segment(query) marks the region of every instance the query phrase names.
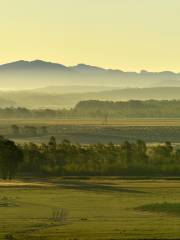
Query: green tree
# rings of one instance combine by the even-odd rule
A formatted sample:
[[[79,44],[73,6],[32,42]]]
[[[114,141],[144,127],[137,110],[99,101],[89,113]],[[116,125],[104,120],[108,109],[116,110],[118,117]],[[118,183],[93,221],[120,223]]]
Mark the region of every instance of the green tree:
[[[23,159],[23,155],[22,152],[18,146],[16,146],[14,142],[3,138],[2,136],[0,139],[0,166],[1,174],[3,179],[12,179],[16,175],[19,164],[21,163]]]

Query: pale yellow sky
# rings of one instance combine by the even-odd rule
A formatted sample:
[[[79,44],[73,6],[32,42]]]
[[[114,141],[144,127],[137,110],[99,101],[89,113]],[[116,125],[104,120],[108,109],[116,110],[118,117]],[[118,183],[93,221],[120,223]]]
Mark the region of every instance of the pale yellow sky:
[[[0,63],[10,62],[16,60],[22,59],[27,60],[39,59],[57,62],[67,65],[73,65],[79,63],[83,63],[110,68],[116,68],[126,70],[138,71],[144,69],[155,71],[167,70],[180,71],[180,0],[0,0]]]

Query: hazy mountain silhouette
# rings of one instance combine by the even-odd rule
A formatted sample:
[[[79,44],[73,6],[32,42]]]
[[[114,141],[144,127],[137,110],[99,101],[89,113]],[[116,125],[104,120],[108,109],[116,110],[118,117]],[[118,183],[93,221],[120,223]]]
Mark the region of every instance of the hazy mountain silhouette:
[[[102,86],[90,85],[75,85],[67,86],[63,85],[59,86],[55,85],[53,86],[49,86],[40,88],[36,88],[31,90],[28,90],[28,92],[30,91],[36,93],[40,93],[57,94],[62,94],[79,93],[96,92],[107,91],[115,89],[118,89],[115,87]]]
[[[48,86],[58,85],[79,86],[90,86],[88,85],[97,86],[126,88],[143,87],[153,87],[180,86],[180,73],[176,73],[168,71],[160,72],[149,72],[144,70],[139,73],[135,72],[125,72],[120,70],[116,70],[100,68],[95,66],[91,66],[84,64],[80,64],[73,66],[68,67],[61,64],[47,62],[39,60],[31,61],[21,61],[0,65],[0,74],[1,88],[13,88],[17,89],[30,88],[38,88]]]
[[[24,91],[11,91],[7,92],[3,91],[0,91],[0,98],[7,99],[11,106],[16,105],[21,107],[36,108],[59,108],[74,107],[79,101],[90,100],[103,100],[116,101],[139,100],[147,100],[151,99],[160,100],[180,100],[180,88],[176,87],[153,88],[131,89],[121,89],[101,91],[97,92],[90,88],[86,89],[87,93],[79,92],[78,91],[76,87],[74,92],[69,93],[67,91],[72,91],[72,87],[68,90],[68,87],[64,87],[64,91],[67,94],[62,94],[62,92],[56,92],[51,87],[49,91],[48,88],[34,90]],[[57,91],[58,91],[58,87],[56,85]],[[84,88],[81,90],[84,91]]]
[[[30,70],[28,71],[37,70],[60,70],[68,70],[68,68],[63,65],[49,62],[41,61],[42,60],[27,61],[21,60],[19,61],[18,61],[1,65],[0,66],[0,70],[6,70],[10,71],[15,70]]]

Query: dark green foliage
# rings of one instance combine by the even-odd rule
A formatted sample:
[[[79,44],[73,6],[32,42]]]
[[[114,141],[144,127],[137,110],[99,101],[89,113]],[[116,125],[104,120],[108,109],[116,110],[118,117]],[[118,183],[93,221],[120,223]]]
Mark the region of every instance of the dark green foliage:
[[[180,105],[180,101],[172,100],[171,101],[165,100],[160,101],[154,100],[141,101],[139,100],[131,100],[126,102],[120,101],[118,102],[108,101],[90,100],[88,101],[82,101],[77,104],[75,108],[76,112],[79,113],[83,113],[87,116],[102,118],[105,118],[107,123],[108,117],[109,119],[114,118],[147,118],[178,118],[180,117],[180,113],[179,109]]]
[[[137,208],[136,208],[137,210],[148,211],[162,213],[171,214],[180,216],[180,203],[169,203],[166,202],[162,203],[156,203],[144,205]]]
[[[1,174],[4,179],[13,178],[17,172],[18,166],[20,166],[20,174],[26,176],[60,176],[64,175],[77,176],[178,176],[180,173],[180,151],[178,148],[174,148],[169,141],[164,144],[148,147],[147,147],[145,142],[141,140],[137,140],[134,144],[126,141],[122,144],[115,144],[111,143],[107,144],[97,144],[87,145],[73,144],[67,140],[63,140],[59,145],[56,141],[55,137],[52,136],[47,144],[37,145],[33,143],[27,143],[17,147],[14,142],[5,139],[1,136],[0,143],[0,166]]]
[[[32,143],[26,144],[21,148],[24,154],[24,161],[21,165],[21,173],[31,175],[52,175],[56,176],[67,175],[81,176],[85,175],[94,176],[92,175],[101,176],[119,176],[117,175],[126,176],[159,176],[163,175],[167,176],[172,175],[180,175],[180,156],[179,149],[173,149],[171,143],[167,142],[164,144],[151,147],[147,147],[144,141],[139,140],[134,143],[131,143],[127,141],[120,145],[116,145],[112,143],[106,144],[99,144],[85,145],[73,144],[67,140],[63,141],[58,145],[55,138],[51,136],[49,143],[47,144],[36,145]]]
[[[23,158],[22,152],[19,147],[16,146],[14,142],[3,138],[4,137],[0,137],[0,168],[1,174],[3,179],[12,179],[15,175],[17,171],[19,165]]]

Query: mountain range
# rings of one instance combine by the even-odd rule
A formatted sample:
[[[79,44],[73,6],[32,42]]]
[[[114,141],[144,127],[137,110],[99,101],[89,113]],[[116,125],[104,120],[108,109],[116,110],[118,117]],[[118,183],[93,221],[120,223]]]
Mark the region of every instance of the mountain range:
[[[88,100],[97,100],[124,101],[133,99],[136,100],[146,100],[151,99],[160,100],[167,99],[165,100],[180,99],[180,73],[175,73],[170,71],[158,72],[150,72],[142,70],[141,72],[125,72],[121,70],[106,69],[84,64],[80,64],[68,67],[62,64],[47,62],[41,60],[29,61],[24,61],[22,60],[14,62],[0,65],[0,107],[12,107],[45,108],[70,108],[75,106],[79,101]],[[12,89],[7,91],[6,89]]]
[[[56,90],[57,89],[56,93],[52,92],[52,87],[48,88],[48,87],[40,89],[21,91],[0,91],[0,107],[8,107],[12,106],[16,107],[37,108],[50,108],[54,109],[63,108],[71,108],[75,106],[78,102],[86,100],[101,100],[116,101],[139,100],[147,100],[151,99],[158,100],[180,100],[180,87],[167,87],[145,88],[123,89],[116,89],[100,91],[95,91],[93,87],[91,92],[90,89],[86,89],[87,92],[80,92],[78,94],[76,87],[74,92],[68,93],[68,87],[63,87],[66,89],[66,93],[62,93],[61,87],[56,86]],[[85,87],[82,87],[81,91],[83,91]],[[60,89],[58,94],[58,88]],[[69,91],[73,91],[70,88]]]
[[[0,65],[0,88],[3,89],[9,88],[13,89],[40,88],[48,86],[64,85],[67,86],[84,86],[88,87],[97,86],[100,88],[103,86],[102,90],[106,87],[112,88],[116,87],[121,88],[137,88],[160,87],[175,87],[180,86],[180,73],[175,73],[170,71],[158,72],[150,72],[142,70],[141,72],[127,72],[120,70],[106,69],[88,65],[84,64],[79,64],[75,66],[66,66],[62,64],[48,62],[40,60],[30,61],[25,61],[22,60],[18,61]]]

